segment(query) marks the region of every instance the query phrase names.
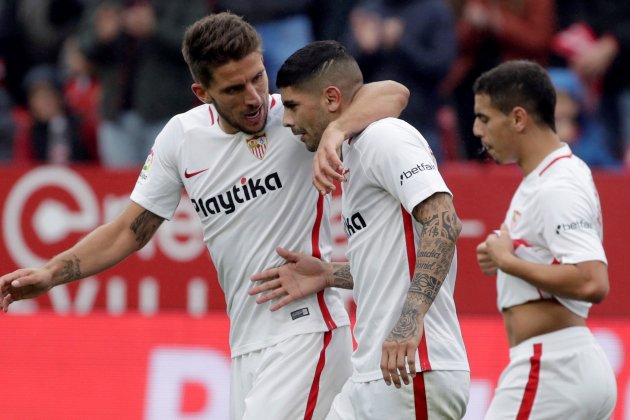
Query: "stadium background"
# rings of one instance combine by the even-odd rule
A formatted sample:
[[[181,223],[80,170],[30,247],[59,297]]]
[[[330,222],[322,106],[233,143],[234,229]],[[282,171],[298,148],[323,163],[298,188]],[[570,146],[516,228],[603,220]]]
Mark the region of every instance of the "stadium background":
[[[0,347],[1,385],[4,403],[0,417],[4,419],[227,419],[229,384],[228,324],[222,294],[202,239],[199,223],[189,201],[184,198],[173,221],[164,224],[147,247],[114,269],[72,285],[56,288],[38,300],[16,303],[9,314],[0,316],[2,339]],[[9,166],[0,167],[0,274],[25,266],[36,266],[67,247],[101,223],[112,219],[125,205],[138,170],[111,171],[94,166]],[[474,249],[478,242],[499,225],[520,175],[517,168],[447,162],[441,170],[454,195],[459,216],[465,223],[458,247],[459,265],[456,300],[472,370],[472,387],[467,420],[481,419],[503,366],[507,363],[507,346],[500,317],[496,310],[494,280],[480,274],[475,263]],[[602,203],[605,229],[604,240],[609,260],[611,292],[607,300],[593,309],[588,322],[610,358],[618,378],[618,403],[614,420],[630,420],[630,284],[626,275],[630,270],[627,241],[630,231],[627,216],[630,205],[630,171],[594,173]],[[335,248],[334,259],[343,260],[345,240],[339,213],[339,196],[333,201]],[[264,214],[254,223],[266,223]]]

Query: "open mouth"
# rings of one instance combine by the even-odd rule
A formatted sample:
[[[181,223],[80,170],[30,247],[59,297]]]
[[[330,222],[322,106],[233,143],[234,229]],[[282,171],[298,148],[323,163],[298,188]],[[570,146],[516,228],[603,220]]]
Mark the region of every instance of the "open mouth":
[[[255,111],[250,113],[245,113],[244,115],[246,119],[251,120],[256,120],[260,117],[262,110],[262,106]]]

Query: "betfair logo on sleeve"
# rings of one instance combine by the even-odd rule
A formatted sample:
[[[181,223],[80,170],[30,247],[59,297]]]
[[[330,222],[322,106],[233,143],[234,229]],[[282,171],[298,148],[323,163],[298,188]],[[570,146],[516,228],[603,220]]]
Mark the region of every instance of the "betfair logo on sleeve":
[[[408,170],[403,171],[400,177],[400,184],[402,187],[404,180],[409,179],[415,175],[425,171],[436,170],[436,165],[431,163],[420,163]]]
[[[555,232],[558,236],[560,233],[569,231],[574,230],[589,229],[593,229],[593,225],[587,221],[583,220],[573,222],[569,223],[564,223],[557,225]]]

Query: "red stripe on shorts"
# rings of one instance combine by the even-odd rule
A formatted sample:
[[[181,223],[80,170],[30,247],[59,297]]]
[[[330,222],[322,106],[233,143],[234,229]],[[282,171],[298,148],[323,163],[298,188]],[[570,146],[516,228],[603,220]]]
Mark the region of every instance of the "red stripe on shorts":
[[[415,420],[428,420],[428,411],[426,395],[426,390],[423,373],[417,373],[413,380],[414,399],[415,413]]]
[[[413,280],[416,262],[416,252],[414,240],[414,235],[412,217],[401,205],[406,247],[408,262],[410,281]],[[423,328],[423,334],[418,349],[421,370],[426,371],[431,370],[431,365],[429,360],[428,351],[426,340],[426,335]]]
[[[540,367],[542,352],[542,343],[535,343],[533,346],[534,353],[530,360],[531,366],[528,381],[526,385],[523,398],[516,420],[527,420],[530,416],[533,405],[539,382],[540,374]]]
[[[308,397],[306,411],[305,410],[304,420],[311,420],[313,416],[317,401],[319,390],[319,386],[321,374],[324,368],[325,362],[325,353],[328,346],[330,342],[332,337],[332,331],[328,331],[324,333],[324,341],[322,350],[321,350],[310,392]]]

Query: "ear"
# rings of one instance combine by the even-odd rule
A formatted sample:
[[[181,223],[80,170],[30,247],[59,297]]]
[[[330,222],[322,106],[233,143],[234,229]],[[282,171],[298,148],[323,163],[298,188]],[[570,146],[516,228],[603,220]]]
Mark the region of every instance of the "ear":
[[[523,107],[517,106],[512,111],[512,120],[515,128],[518,133],[524,131],[529,124],[530,118],[528,113]]]
[[[202,102],[208,104],[212,103],[212,99],[211,98],[207,93],[203,86],[199,83],[192,83],[191,88],[196,97]]]
[[[325,103],[325,105],[329,112],[334,112],[339,111],[342,105],[343,96],[340,90],[335,86],[327,86],[323,91],[323,100]]]

